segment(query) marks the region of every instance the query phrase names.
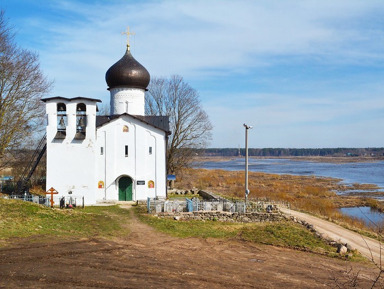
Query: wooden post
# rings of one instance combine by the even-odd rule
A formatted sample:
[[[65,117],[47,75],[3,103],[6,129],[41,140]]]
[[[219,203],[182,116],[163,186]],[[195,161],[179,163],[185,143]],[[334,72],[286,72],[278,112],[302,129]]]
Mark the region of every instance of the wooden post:
[[[51,208],[53,208],[54,203],[53,199],[53,195],[55,194],[59,194],[58,193],[52,186],[46,193],[46,194],[50,194],[51,196],[51,201],[50,199],[51,204]]]

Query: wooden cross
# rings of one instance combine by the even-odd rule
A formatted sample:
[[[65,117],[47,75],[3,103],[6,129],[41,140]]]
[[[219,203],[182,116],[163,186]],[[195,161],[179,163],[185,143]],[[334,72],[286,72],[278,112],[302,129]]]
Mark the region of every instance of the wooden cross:
[[[127,26],[127,31],[125,32],[120,33],[123,35],[126,34],[127,36],[127,45],[128,49],[130,47],[129,42],[129,36],[131,35],[135,35],[135,34],[134,32],[130,32],[129,30],[129,26]]]
[[[52,187],[45,193],[47,194],[51,194],[51,198],[50,203],[51,201],[51,208],[53,208],[54,201],[53,200],[53,196],[54,194],[58,194],[58,192]]]

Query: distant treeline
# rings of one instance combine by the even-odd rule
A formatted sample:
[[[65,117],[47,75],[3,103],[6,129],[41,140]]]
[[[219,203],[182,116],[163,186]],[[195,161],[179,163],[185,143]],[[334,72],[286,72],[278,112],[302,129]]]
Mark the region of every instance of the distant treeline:
[[[248,151],[249,156],[268,156],[272,157],[297,156],[337,156],[341,157],[348,156],[353,157],[360,156],[375,157],[384,156],[384,148],[317,148],[313,149],[309,148],[265,148],[261,149],[249,148]],[[209,148],[204,150],[198,150],[197,153],[199,155],[210,156],[245,156],[245,149],[243,148],[238,149],[234,148]]]

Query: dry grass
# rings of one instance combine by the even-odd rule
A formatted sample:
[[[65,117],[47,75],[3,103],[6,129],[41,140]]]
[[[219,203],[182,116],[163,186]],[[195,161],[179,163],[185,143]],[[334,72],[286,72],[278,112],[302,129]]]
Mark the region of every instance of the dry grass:
[[[37,185],[33,186],[34,187],[30,188],[30,193],[36,195],[44,196],[44,197],[46,196],[46,192],[45,191],[42,187],[43,186],[35,186]]]
[[[358,228],[364,228],[364,224],[360,220],[347,217],[341,214],[338,209],[339,207],[350,206],[364,206],[368,205],[377,208],[382,205],[374,199],[351,197],[338,196],[334,191],[345,191],[345,190],[366,188],[367,186],[359,184],[355,184],[348,186],[344,184],[340,184],[339,179],[309,176],[279,175],[254,172],[249,172],[249,178],[250,200],[259,198],[280,201],[287,201],[294,208],[332,219],[347,223]],[[211,191],[229,198],[244,199],[244,184],[245,174],[241,171],[209,170],[203,169],[186,169],[178,176],[178,180],[176,186],[182,188],[190,188],[195,187],[199,189]]]

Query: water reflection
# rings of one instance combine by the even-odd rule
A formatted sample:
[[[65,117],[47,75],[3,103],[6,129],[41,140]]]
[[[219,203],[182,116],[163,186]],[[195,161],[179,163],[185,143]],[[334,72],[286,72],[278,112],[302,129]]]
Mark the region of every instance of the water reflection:
[[[369,207],[351,207],[347,208],[341,208],[340,211],[344,214],[361,219],[367,225],[371,227],[374,227],[378,225],[383,225],[384,218],[384,214],[372,209]]]

